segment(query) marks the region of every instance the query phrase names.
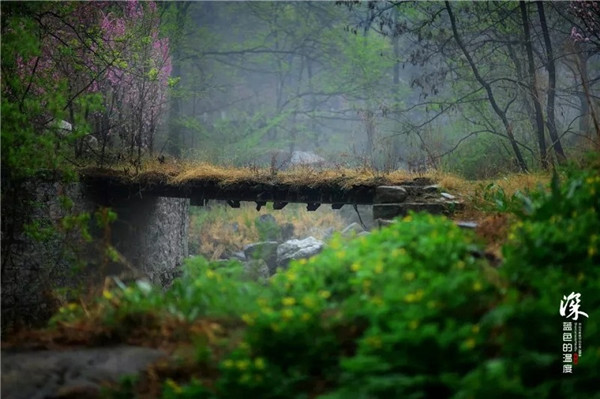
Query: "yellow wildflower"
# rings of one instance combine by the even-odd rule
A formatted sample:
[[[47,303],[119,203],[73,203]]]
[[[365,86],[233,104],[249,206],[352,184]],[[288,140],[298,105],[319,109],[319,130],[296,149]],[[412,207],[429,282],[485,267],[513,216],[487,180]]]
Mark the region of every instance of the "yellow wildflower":
[[[297,300],[293,297],[286,297],[282,299],[282,302],[284,306],[291,306],[295,305],[296,301]]]
[[[264,358],[260,357],[256,357],[254,361],[255,368],[261,370],[265,368],[265,362]]]
[[[235,362],[236,368],[237,368],[242,371],[247,369],[249,365],[249,364],[248,360],[243,359]]]
[[[371,299],[371,303],[372,303],[377,306],[382,306],[384,302],[383,301],[381,297],[377,296],[376,296]]]
[[[322,290],[318,293],[320,297],[324,299],[328,299],[331,295],[332,294],[328,291],[326,290]]]
[[[405,272],[404,275],[405,280],[410,281],[412,281],[415,277],[415,273],[411,271],[412,272]]]
[[[172,379],[168,378],[166,381],[166,385],[170,387],[174,392],[179,394],[180,393],[182,392],[182,388],[174,381]]]
[[[464,344],[467,349],[473,349],[475,347],[476,343],[476,342],[474,338],[468,338],[464,343]]]
[[[292,282],[296,280],[297,279],[297,275],[292,271],[289,271],[285,274],[288,280],[288,281]],[[302,264],[306,263],[306,261],[305,259],[301,259],[300,262],[304,262]]]
[[[241,318],[247,325],[253,325],[254,323],[254,317],[249,314],[243,314]]]
[[[307,308],[314,308],[316,305],[315,299],[311,296],[309,295],[307,295],[303,297],[302,302]]]
[[[207,270],[206,275],[209,279],[211,279],[215,277],[215,273],[211,270]]]
[[[258,298],[257,300],[257,304],[261,307],[266,307],[268,304],[268,302],[266,298]]]
[[[103,297],[108,300],[111,300],[113,298],[113,294],[108,290],[104,289],[106,290],[103,290]]]
[[[421,300],[424,294],[424,290],[423,289],[419,289],[415,294],[415,298],[417,301]]]
[[[293,318],[294,314],[293,310],[288,308],[289,309],[284,309],[281,313],[282,317],[284,320],[288,320],[292,318]]]

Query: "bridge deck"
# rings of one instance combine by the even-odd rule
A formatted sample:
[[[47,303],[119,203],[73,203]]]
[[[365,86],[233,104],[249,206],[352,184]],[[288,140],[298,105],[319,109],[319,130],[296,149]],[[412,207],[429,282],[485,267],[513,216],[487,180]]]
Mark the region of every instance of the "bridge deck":
[[[285,172],[275,176],[260,175],[234,180],[212,176],[189,178],[182,181],[166,173],[148,172],[133,176],[113,170],[87,169],[81,172],[82,181],[97,193],[108,200],[146,196],[154,196],[184,198],[191,198],[191,205],[202,205],[209,200],[224,200],[229,202],[231,206],[238,207],[240,201],[256,202],[259,208],[269,202],[274,202],[274,209],[280,209],[288,203],[307,203],[309,210],[313,210],[321,204],[332,204],[335,209],[345,204],[373,204],[376,187],[384,185],[403,185],[410,195],[413,187],[416,195],[421,187],[432,184],[430,179],[422,177],[404,179],[387,175],[352,180],[352,176],[340,175],[336,177],[329,171],[311,171],[313,175],[296,182],[286,177]]]

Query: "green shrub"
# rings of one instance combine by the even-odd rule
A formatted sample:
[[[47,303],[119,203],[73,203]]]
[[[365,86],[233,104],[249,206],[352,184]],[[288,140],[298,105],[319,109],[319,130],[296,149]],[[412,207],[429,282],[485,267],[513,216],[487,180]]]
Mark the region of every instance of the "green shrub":
[[[235,398],[240,397],[303,397],[328,392],[328,397],[409,397],[426,392],[444,395],[455,390],[462,374],[476,366],[479,353],[488,349],[488,327],[480,319],[500,298],[499,290],[494,284],[496,272],[472,255],[472,237],[444,218],[415,214],[406,218],[404,222],[343,245],[341,238],[334,238],[328,250],[312,260],[294,262],[286,272],[276,275],[257,301],[258,310],[241,315],[247,326],[243,342],[220,364],[221,374],[217,391],[220,397]]]
[[[496,367],[508,378],[491,380],[488,376],[486,392],[494,390],[501,382],[511,381],[512,387],[518,387],[523,396],[534,397],[569,397],[598,391],[594,388],[600,368],[600,346],[597,339],[599,331],[598,314],[592,314],[600,305],[600,255],[598,251],[600,239],[600,179],[596,171],[569,171],[565,183],[560,184],[555,174],[550,191],[538,190],[527,199],[520,221],[516,223],[503,250],[505,260],[499,271],[509,284],[503,300],[489,316],[503,332]],[[572,292],[581,293],[581,310],[590,314],[589,319],[583,317],[582,356],[578,365],[574,367],[574,374],[562,379],[562,321],[567,321],[558,314],[561,299]]]
[[[521,198],[524,207],[516,207],[520,220],[514,227],[503,251],[505,259],[500,268],[493,268],[480,256],[475,237],[446,218],[415,213],[388,227],[348,242],[334,236],[325,252],[309,260],[294,261],[286,271],[276,274],[265,286],[246,280],[238,263],[224,266],[197,258],[187,263],[185,274],[165,293],[140,283],[137,287],[122,287],[104,294],[105,321],[119,322],[132,312],[157,312],[192,323],[206,317],[225,317],[245,327],[226,345],[211,353],[208,340],[198,340],[198,352],[220,354],[212,358],[218,365],[212,381],[192,379],[185,385],[166,379],[163,386],[163,397],[235,398],[445,398],[528,398],[597,397],[597,379],[600,362],[598,310],[600,303],[600,259],[598,254],[600,177],[590,171],[567,173],[567,180],[560,185],[556,177],[550,191],[539,190]],[[559,315],[560,299],[572,292],[581,293],[582,310],[591,316],[583,320],[583,354],[572,375],[562,375],[562,323],[565,319]]]

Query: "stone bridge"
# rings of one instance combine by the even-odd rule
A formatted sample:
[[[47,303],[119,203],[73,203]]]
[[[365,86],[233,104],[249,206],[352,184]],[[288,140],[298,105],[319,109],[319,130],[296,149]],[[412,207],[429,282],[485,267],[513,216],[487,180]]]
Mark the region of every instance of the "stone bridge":
[[[239,208],[241,202],[254,202],[258,211],[269,202],[273,203],[273,209],[278,210],[282,209],[289,203],[306,203],[308,211],[314,211],[324,204],[330,204],[333,209],[339,209],[346,205],[373,205],[374,219],[388,219],[405,214],[409,211],[425,211],[433,213],[443,213],[451,211],[461,205],[451,194],[440,192],[440,188],[427,178],[421,177],[408,180],[396,185],[377,185],[376,181],[370,184],[355,184],[350,186],[336,182],[312,182],[303,184],[278,182],[248,181],[225,183],[216,179],[200,178],[180,183],[169,182],[162,174],[149,174],[133,179],[125,179],[120,174],[109,174],[99,171],[92,171],[82,175],[82,180],[91,191],[105,203],[118,202],[124,199],[151,197],[180,198],[190,199],[190,206],[203,206],[210,200],[226,201],[232,208]]]
[[[247,181],[225,184],[217,179],[196,179],[182,183],[174,183],[161,174],[145,174],[132,179],[118,173],[102,171],[90,171],[82,173],[80,183],[66,185],[51,181],[31,181],[27,188],[28,200],[38,205],[27,216],[43,225],[57,226],[68,213],[61,204],[61,196],[68,196],[75,203],[69,213],[87,212],[92,214],[101,207],[110,207],[119,216],[109,229],[89,228],[96,239],[93,243],[86,243],[76,236],[51,236],[41,240],[34,239],[24,231],[12,233],[2,231],[2,329],[20,320],[26,323],[45,320],[53,311],[52,302],[70,300],[67,296],[57,298],[55,288],[79,284],[82,280],[74,281],[70,273],[73,255],[82,256],[85,276],[98,285],[106,275],[128,276],[132,278],[144,277],[159,285],[166,286],[178,275],[180,265],[188,255],[189,206],[204,205],[211,200],[225,201],[235,209],[244,201],[254,202],[258,211],[270,201],[275,209],[282,209],[289,203],[306,203],[308,211],[314,211],[325,203],[338,210],[345,205],[373,205],[374,219],[390,219],[411,210],[438,213],[448,212],[460,205],[450,194],[444,193],[429,179],[417,178],[405,181],[398,185],[362,184],[351,185],[333,182],[321,183],[293,184],[259,181]],[[105,247],[95,246],[96,241],[112,245],[122,255],[121,262],[111,262],[107,268]]]

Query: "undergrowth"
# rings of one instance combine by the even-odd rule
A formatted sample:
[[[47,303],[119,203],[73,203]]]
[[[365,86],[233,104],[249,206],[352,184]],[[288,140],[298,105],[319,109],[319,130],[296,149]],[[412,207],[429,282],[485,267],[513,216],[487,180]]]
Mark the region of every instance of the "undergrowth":
[[[318,239],[326,238],[328,232],[333,230],[340,231],[344,226],[344,222],[339,214],[331,211],[328,206],[324,205],[315,211],[307,212],[306,205],[298,204],[288,204],[285,209],[274,211],[270,203],[258,213],[253,204],[243,203],[240,208],[235,209],[223,204],[213,205],[206,209],[199,207],[192,208],[190,217],[189,246],[191,253],[205,256],[210,259],[217,259],[224,255],[229,255],[233,252],[242,250],[245,245],[256,242],[269,240],[282,237],[281,230],[285,228],[292,236],[301,238],[312,236]]]
[[[64,308],[52,321],[62,336],[101,328],[105,337],[127,342],[143,342],[144,335],[152,345],[172,348],[171,360],[156,365],[135,384],[112,389],[113,398],[127,390],[133,395],[173,398],[373,398],[570,397],[597,397],[597,371],[600,367],[599,318],[600,255],[597,250],[600,233],[600,179],[596,170],[567,172],[562,183],[556,175],[550,189],[539,189],[516,199],[522,206],[513,208],[516,223],[509,227],[507,243],[502,248],[504,259],[500,267],[493,267],[480,255],[481,243],[475,235],[459,228],[447,218],[415,213],[386,228],[348,242],[336,235],[326,250],[314,258],[292,262],[288,270],[278,273],[264,285],[245,279],[241,266],[234,262],[226,265],[195,258],[186,263],[184,275],[166,292],[143,283],[106,290],[94,306],[86,308],[73,304]],[[583,319],[583,352],[571,375],[562,375],[563,318],[559,314],[560,299],[574,291],[581,294],[581,309],[590,315]]]

